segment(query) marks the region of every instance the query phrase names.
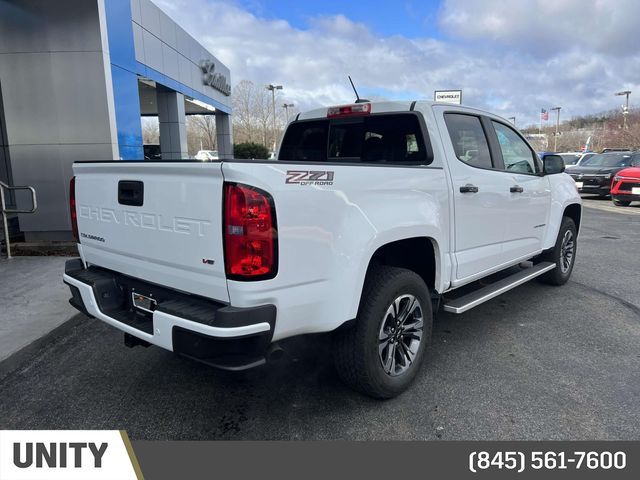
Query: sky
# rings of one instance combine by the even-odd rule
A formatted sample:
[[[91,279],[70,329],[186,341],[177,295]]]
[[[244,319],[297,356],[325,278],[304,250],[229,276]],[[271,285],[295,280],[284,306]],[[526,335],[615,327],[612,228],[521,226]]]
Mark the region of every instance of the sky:
[[[623,97],[613,95],[618,91],[631,90],[630,106],[640,95],[640,51],[636,38],[640,17],[640,0],[477,0],[317,1],[263,0],[153,0],[167,13],[231,69],[232,84],[247,78],[258,85],[272,83],[283,85],[282,98],[302,110],[350,102],[355,99],[346,75],[351,75],[361,96],[374,100],[432,100],[434,90],[462,89],[464,104],[485,109],[506,117],[516,117],[519,126],[539,123],[540,108],[562,107],[560,119],[621,108]]]

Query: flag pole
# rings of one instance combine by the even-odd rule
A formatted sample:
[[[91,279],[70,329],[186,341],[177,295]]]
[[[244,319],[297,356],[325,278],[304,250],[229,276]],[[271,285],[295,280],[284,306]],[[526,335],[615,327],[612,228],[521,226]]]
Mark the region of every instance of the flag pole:
[[[542,124],[542,110],[539,114],[539,134],[541,134]]]

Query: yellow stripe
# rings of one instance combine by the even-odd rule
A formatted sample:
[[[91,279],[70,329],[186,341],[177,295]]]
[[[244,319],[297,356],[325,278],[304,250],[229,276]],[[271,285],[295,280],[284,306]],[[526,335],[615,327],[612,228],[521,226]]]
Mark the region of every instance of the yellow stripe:
[[[145,480],[141,470],[136,456],[132,446],[129,438],[125,430],[121,430],[119,431],[126,449],[132,465],[136,474],[138,480]]]

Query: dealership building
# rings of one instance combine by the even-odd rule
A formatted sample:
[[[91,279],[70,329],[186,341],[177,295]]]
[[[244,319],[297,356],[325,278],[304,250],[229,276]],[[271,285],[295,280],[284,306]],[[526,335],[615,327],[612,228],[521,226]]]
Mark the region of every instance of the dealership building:
[[[19,216],[19,226],[27,241],[48,240],[67,240],[71,238],[68,214],[68,189],[74,160],[143,160],[144,156],[141,116],[158,116],[161,158],[165,160],[188,159],[185,119],[188,114],[215,115],[217,148],[222,159],[232,156],[230,70],[150,0],[0,0],[0,181],[13,185],[32,185],[37,192],[38,208],[36,213]],[[30,199],[18,195],[8,200],[20,207],[28,207]]]

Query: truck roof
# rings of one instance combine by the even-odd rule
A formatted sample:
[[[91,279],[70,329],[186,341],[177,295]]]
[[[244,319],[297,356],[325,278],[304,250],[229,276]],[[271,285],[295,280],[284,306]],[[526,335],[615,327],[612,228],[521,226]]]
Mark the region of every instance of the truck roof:
[[[436,102],[424,100],[419,100],[415,101],[389,101],[367,102],[361,102],[371,104],[371,113],[382,113],[403,112],[412,110],[412,105],[421,107],[422,109],[437,106],[448,106],[456,108],[480,113],[491,116],[497,117],[495,114],[475,108],[462,105],[440,102]],[[355,105],[355,103],[348,103],[319,108],[300,113],[294,120],[305,120],[322,118],[326,118],[329,108],[341,106]]]

